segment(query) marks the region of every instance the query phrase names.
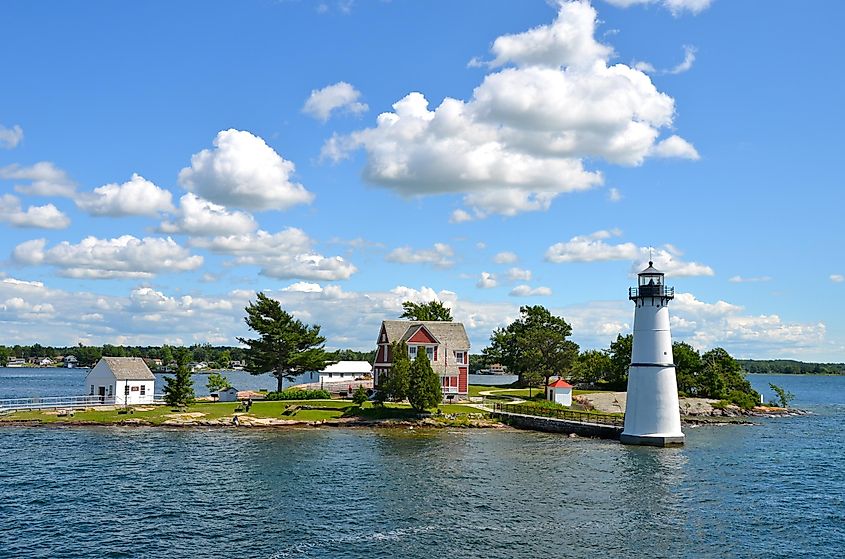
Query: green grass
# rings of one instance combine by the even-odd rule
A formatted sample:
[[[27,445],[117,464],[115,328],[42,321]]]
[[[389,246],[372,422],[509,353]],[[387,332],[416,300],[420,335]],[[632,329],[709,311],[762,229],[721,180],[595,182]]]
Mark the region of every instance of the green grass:
[[[360,407],[348,400],[308,400],[306,401],[258,401],[254,402],[248,415],[259,418],[273,418],[306,421],[315,421],[345,417],[359,417],[367,419],[414,419],[419,415],[406,404],[389,403],[382,407],[375,407],[369,402]],[[62,417],[43,411],[21,411],[0,417],[0,422],[37,421],[44,423],[72,423],[117,424],[129,419],[138,419],[158,426],[169,419],[168,415],[178,413],[200,413],[205,414],[197,420],[216,420],[232,416],[241,404],[234,402],[219,403],[201,402],[192,405],[182,412],[172,409],[168,406],[145,406],[154,408],[147,411],[135,410],[131,413],[119,413],[120,410],[100,411],[102,410],[75,411],[73,417]],[[439,407],[443,413],[463,415],[481,412],[477,408],[458,404],[444,404]],[[282,414],[290,406],[300,406],[296,413],[289,415]]]

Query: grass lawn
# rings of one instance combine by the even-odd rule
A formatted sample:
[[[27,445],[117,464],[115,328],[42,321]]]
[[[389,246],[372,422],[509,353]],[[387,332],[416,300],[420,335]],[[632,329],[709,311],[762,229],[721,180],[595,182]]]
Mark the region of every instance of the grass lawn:
[[[491,391],[494,396],[498,395],[513,396],[523,398],[535,397],[538,393],[542,396],[544,392],[542,387],[529,390],[528,388],[516,388],[511,385],[500,386],[484,385],[468,385],[469,396],[481,396],[480,392],[487,391]],[[578,395],[599,392],[599,390],[573,390],[573,395]],[[530,391],[531,396],[528,395]]]
[[[254,402],[248,415],[259,418],[274,418],[304,421],[315,421],[345,417],[359,417],[369,419],[400,419],[415,418],[418,414],[406,404],[389,403],[379,409],[368,402],[361,408],[348,400],[309,400],[305,401],[258,401]],[[138,419],[158,425],[171,418],[171,414],[203,414],[195,417],[200,420],[215,420],[232,416],[240,404],[235,402],[218,403],[210,402],[200,402],[192,405],[182,412],[173,410],[168,406],[142,406],[131,413],[118,413],[122,410],[104,410],[75,411],[73,417],[59,417],[52,410],[21,411],[0,417],[0,422],[32,420],[47,423],[67,423],[88,422],[96,424],[116,424],[128,419]],[[448,414],[459,414],[482,413],[479,409],[459,404],[445,404],[440,406],[442,412]],[[303,406],[296,413],[289,415],[282,414],[290,406]]]

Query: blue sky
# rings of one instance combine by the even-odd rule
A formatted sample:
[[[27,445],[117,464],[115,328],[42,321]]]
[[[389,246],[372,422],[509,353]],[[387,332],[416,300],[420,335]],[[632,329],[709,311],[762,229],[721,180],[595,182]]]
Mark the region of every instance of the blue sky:
[[[845,45],[837,27],[845,8],[833,2],[757,3],[720,0],[597,0],[593,2],[255,1],[240,2],[53,3],[7,2],[0,9],[7,47],[0,55],[6,78],[0,92],[0,321],[4,343],[232,343],[243,332],[243,307],[256,290],[267,291],[303,320],[321,324],[331,347],[371,348],[380,319],[397,317],[402,300],[440,298],[467,324],[476,350],[484,346],[492,330],[516,318],[520,304],[543,304],[569,320],[582,347],[601,347],[631,327],[632,307],[625,297],[633,272],[648,261],[649,247],[679,294],[672,308],[674,336],[703,349],[721,345],[741,357],[845,360],[843,194],[837,166],[845,92],[834,62]]]

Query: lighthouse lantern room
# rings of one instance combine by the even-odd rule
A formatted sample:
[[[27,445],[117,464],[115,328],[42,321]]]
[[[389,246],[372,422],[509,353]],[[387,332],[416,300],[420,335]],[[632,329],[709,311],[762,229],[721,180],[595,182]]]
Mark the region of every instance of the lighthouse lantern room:
[[[629,372],[625,419],[621,442],[626,444],[660,446],[681,445],[685,442],[681,428],[676,375],[673,359],[668,304],[674,297],[674,289],[665,286],[664,274],[656,269],[650,260],[648,267],[638,274],[638,286],[629,289],[629,299],[635,303],[632,356]]]

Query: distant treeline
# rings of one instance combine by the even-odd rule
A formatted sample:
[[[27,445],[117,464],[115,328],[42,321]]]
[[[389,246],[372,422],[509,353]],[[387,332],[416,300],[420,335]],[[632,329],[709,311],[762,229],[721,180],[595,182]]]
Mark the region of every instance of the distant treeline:
[[[246,360],[245,348],[228,346],[212,346],[208,344],[199,344],[186,347],[169,345],[159,346],[125,346],[121,345],[85,346],[81,345],[65,347],[43,346],[39,344],[7,346],[0,345],[0,366],[5,366],[10,359],[15,358],[27,360],[46,357],[51,359],[73,355],[78,361],[78,367],[92,366],[102,357],[139,357],[152,360],[159,359],[165,364],[175,362],[178,355],[184,351],[188,352],[188,360],[194,362],[205,362],[212,368],[227,368],[232,361],[242,362]],[[362,352],[346,349],[328,353],[331,360],[365,360],[372,364],[376,351]]]
[[[845,374],[845,363],[811,363],[793,360],[745,360],[741,359],[737,360],[746,372],[752,374]]]

